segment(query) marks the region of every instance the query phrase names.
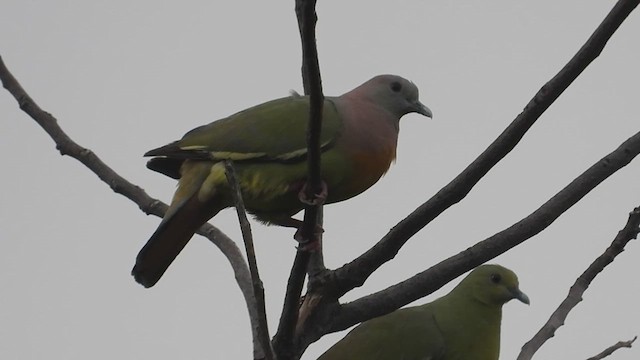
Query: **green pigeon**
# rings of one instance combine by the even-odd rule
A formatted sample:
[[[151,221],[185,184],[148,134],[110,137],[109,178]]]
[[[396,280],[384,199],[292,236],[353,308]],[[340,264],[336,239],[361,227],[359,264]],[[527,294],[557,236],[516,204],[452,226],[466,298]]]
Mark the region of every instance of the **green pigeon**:
[[[344,338],[317,359],[320,360],[497,360],[499,355],[502,306],[513,298],[529,305],[529,298],[519,289],[517,276],[510,270],[499,265],[482,265],[474,270],[448,294],[430,303],[413,307],[404,308],[383,316],[364,322],[355,328]]]
[[[151,287],[157,282],[198,228],[223,209],[235,205],[225,174],[224,160],[232,159],[247,211],[264,223],[298,228],[301,222],[291,217],[304,208],[300,193],[306,183],[307,173],[307,153],[306,136],[309,114],[309,97],[296,95],[260,104],[225,118],[189,131],[182,139],[148,152],[144,156],[155,156],[146,165],[151,169],[179,180],[177,189],[168,210],[159,226],[138,255],[132,273],[136,281],[146,287]],[[358,195],[376,183],[395,159],[400,117],[413,112],[432,117],[431,111],[419,101],[418,88],[411,82],[401,77],[392,75],[379,75],[341,96],[324,98],[321,138],[321,173],[324,188],[323,195],[325,203],[335,203]]]

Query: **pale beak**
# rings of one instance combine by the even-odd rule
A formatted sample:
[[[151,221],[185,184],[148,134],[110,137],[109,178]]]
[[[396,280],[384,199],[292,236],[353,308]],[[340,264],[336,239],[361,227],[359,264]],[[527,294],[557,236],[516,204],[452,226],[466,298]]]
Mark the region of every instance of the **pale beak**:
[[[416,101],[415,106],[415,112],[416,112],[425,116],[429,118],[432,118],[433,116],[432,111],[426,106],[419,101]]]
[[[520,301],[525,304],[529,305],[530,304],[530,300],[528,296],[520,290],[517,288],[513,289],[510,289],[515,299],[519,300]]]

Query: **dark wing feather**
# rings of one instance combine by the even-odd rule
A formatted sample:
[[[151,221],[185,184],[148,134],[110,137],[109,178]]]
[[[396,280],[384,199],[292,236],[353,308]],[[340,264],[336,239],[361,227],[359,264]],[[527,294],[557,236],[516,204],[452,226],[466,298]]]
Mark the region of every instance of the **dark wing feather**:
[[[194,129],[186,133],[182,139],[149,151],[144,156],[157,156],[148,162],[147,167],[152,170],[157,171],[173,178],[179,178],[179,167],[185,159],[218,161],[225,160],[263,162],[267,161],[286,162],[304,161],[306,157],[306,132],[309,114],[309,101],[307,97],[287,97],[268,102],[237,113],[228,117]],[[330,148],[342,129],[342,122],[331,99],[327,98],[324,105],[321,138],[321,145],[323,150]]]

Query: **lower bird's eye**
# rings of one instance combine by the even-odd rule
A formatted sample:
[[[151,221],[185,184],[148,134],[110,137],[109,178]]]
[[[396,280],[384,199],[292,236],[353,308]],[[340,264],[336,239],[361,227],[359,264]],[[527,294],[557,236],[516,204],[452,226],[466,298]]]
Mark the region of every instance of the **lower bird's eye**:
[[[492,282],[497,284],[498,283],[501,281],[501,276],[498,274],[491,274],[490,278]]]

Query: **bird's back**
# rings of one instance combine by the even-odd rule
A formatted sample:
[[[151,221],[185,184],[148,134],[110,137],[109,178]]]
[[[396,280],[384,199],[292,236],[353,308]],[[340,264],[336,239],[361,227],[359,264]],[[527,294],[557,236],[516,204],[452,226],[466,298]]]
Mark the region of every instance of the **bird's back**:
[[[441,360],[444,353],[444,341],[441,333],[434,319],[434,315],[430,308],[430,304],[401,309],[392,313],[371,320],[361,324],[355,328],[341,341],[336,344],[317,360]]]

